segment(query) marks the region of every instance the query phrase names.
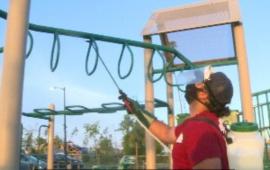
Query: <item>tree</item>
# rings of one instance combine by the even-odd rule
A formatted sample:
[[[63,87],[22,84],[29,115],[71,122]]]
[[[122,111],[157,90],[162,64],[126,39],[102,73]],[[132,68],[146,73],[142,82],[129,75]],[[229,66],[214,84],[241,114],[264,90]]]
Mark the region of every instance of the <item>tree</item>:
[[[122,131],[124,135],[128,134],[134,126],[135,121],[131,119],[132,118],[128,115],[126,115],[125,114],[124,119],[120,124],[120,125],[119,129],[116,129]]]
[[[136,153],[141,154],[141,155],[145,153],[145,135],[144,130],[138,123],[134,121],[132,124],[132,126],[130,132],[124,135],[122,143],[123,147],[123,153],[127,155],[135,155]]]
[[[94,143],[94,146],[91,148],[90,146],[90,151],[96,152],[95,153],[97,156],[97,148],[96,150],[97,146],[96,147],[97,143],[97,137],[100,133],[100,129],[99,124],[100,123],[96,122],[92,124],[89,123],[85,124],[84,123],[83,129],[84,127],[84,132],[85,136],[83,142],[84,145],[87,146],[90,140],[93,139]],[[92,164],[94,163],[93,160],[92,161],[88,155],[84,155],[83,158],[86,162],[91,161],[88,163]],[[96,159],[98,158],[96,155]],[[99,162],[98,159],[97,162]]]
[[[92,147],[90,147],[90,152],[95,153],[95,160],[86,155],[82,158],[87,161],[89,165],[98,164],[116,164],[118,161],[118,149],[113,147],[112,141],[112,137],[109,133],[107,128],[103,129],[102,132],[98,122],[96,122],[92,124],[89,123],[84,125],[85,135],[84,142],[83,140],[84,145],[88,145],[88,144],[91,138],[94,142]]]
[[[35,153],[38,154],[43,154],[47,153],[48,143],[47,145],[47,140],[41,137],[38,137],[35,139],[36,147]]]
[[[57,135],[54,137],[54,148],[57,149],[62,149],[62,147],[64,143],[62,139]]]
[[[26,153],[33,153],[34,151],[34,143],[33,134],[33,130],[29,130],[31,131],[27,131],[23,138],[22,143],[22,145],[25,149]]]
[[[100,129],[99,124],[100,123],[96,122],[92,124],[89,123],[84,125],[85,135],[85,137],[83,143],[84,145],[88,145],[90,139],[93,138],[94,140],[94,145],[96,145],[97,139],[97,135],[101,134],[100,133]]]
[[[77,135],[79,131],[77,127],[75,127],[71,133],[70,137],[71,135],[71,138],[75,136],[77,136]]]
[[[100,159],[99,162],[101,164],[111,164],[117,162],[118,162],[116,154],[116,148],[113,147],[112,140],[112,136],[108,134],[108,130],[106,127],[101,134],[97,145],[96,150],[98,154],[97,156],[98,156],[103,159]]]
[[[137,121],[133,120],[130,116],[131,115],[126,115],[125,114],[124,119],[120,124],[120,128],[118,130],[122,131],[124,136],[123,137],[122,145],[123,147],[123,153],[126,155],[135,155],[137,150],[137,154],[142,155],[146,154],[145,153],[145,131]],[[163,149],[158,142],[156,146],[156,150],[157,154],[162,152]]]

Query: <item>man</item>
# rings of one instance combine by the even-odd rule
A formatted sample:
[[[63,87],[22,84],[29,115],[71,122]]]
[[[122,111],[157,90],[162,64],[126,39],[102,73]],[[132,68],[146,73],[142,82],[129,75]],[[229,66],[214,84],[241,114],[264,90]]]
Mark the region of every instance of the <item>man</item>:
[[[233,88],[231,82],[226,75],[220,72],[209,74],[208,78],[200,82],[194,84],[190,84],[186,86],[185,98],[189,104],[190,116],[181,124],[176,127],[170,127],[156,119],[153,115],[146,111],[139,108],[138,103],[124,96],[122,98],[129,113],[134,115],[158,138],[165,143],[169,144],[173,144],[172,156],[173,160],[173,169],[229,169],[224,131],[224,128],[219,118],[230,113],[228,107],[225,106],[230,103],[233,93]]]

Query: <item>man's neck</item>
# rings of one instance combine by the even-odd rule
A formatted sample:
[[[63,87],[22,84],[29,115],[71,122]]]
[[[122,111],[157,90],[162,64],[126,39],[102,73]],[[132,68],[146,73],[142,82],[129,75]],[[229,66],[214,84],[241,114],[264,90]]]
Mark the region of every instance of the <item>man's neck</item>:
[[[194,116],[202,112],[207,111],[208,111],[208,108],[204,105],[196,100],[194,100],[190,105],[190,112],[191,116]]]

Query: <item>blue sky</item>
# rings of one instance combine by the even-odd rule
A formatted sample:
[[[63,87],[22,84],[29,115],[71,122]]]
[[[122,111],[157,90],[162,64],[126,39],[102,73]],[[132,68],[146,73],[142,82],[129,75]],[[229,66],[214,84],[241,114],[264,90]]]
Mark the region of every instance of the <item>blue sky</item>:
[[[102,65],[100,63],[96,72],[91,76],[87,76],[84,70],[84,65],[87,47],[87,43],[84,40],[72,37],[60,36],[61,42],[61,52],[59,64],[57,70],[52,73],[49,68],[51,48],[53,39],[53,35],[46,34],[42,33],[32,32],[34,37],[34,45],[32,53],[26,62],[23,97],[23,112],[30,112],[36,108],[45,108],[51,103],[55,103],[57,110],[63,110],[63,93],[60,91],[51,91],[49,87],[58,86],[66,86],[67,105],[81,105],[92,108],[100,107],[101,103],[117,102],[118,92]],[[119,0],[112,1],[100,0],[96,1],[90,0],[80,0],[72,1],[56,0],[58,1],[49,0],[43,1],[31,0],[30,19],[31,23],[74,30],[123,38],[142,41],[141,32],[152,13],[157,10],[166,8],[179,6],[190,3],[199,2],[195,0],[146,0],[129,1]],[[241,15],[244,26],[252,92],[269,89],[270,79],[267,75],[270,71],[268,55],[269,51],[270,37],[270,23],[267,22],[269,14],[270,1],[240,0]],[[120,54],[121,46],[108,43],[98,42],[101,55],[122,89],[127,92],[129,96],[140,101],[144,101],[144,87],[143,50],[139,48],[133,48],[135,58],[134,69],[129,78],[122,80],[117,76],[117,62]],[[101,114],[91,113],[80,116],[68,116],[67,120],[68,128],[68,135],[76,126],[81,133],[76,137],[71,138],[77,143],[81,145],[83,136],[82,131],[83,124],[99,121],[103,129],[108,127],[113,136],[115,142],[119,147],[121,140],[121,133],[115,131],[126,112],[118,112],[113,114]],[[215,69],[224,71],[233,81],[235,92],[231,107],[234,109],[240,109],[239,86],[236,66]],[[29,130],[33,129],[37,131],[39,125],[46,124],[46,121],[23,117],[22,121],[25,128]],[[160,81],[155,84],[155,97],[166,101],[166,91],[164,81]],[[55,131],[59,136],[63,136],[63,117],[59,115],[56,119],[56,126]],[[0,46],[4,45],[6,21],[0,18]],[[165,109],[157,109],[156,112],[158,118],[166,122],[166,114]],[[0,0],[0,9],[7,11],[9,0]],[[178,93],[175,93],[176,104],[175,109],[176,113],[180,112],[180,107]],[[127,64],[122,66],[123,72],[127,71],[130,61],[127,53],[124,60]],[[0,68],[2,68],[3,54],[0,54]],[[187,111],[187,106],[183,104],[182,110]],[[182,101],[183,99],[182,94],[180,94]],[[71,139],[69,134],[67,139]]]

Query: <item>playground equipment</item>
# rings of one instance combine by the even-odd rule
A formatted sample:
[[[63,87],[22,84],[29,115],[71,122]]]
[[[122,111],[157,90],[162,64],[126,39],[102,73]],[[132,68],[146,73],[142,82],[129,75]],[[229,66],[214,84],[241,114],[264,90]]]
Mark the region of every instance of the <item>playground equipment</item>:
[[[153,35],[159,35],[162,43],[165,46],[170,46],[173,44],[178,51],[181,42],[178,37],[179,37],[181,32],[192,30],[198,30],[206,28],[211,28],[223,25],[229,25],[232,31],[231,34],[233,41],[235,53],[234,57],[228,56],[224,56],[211,59],[202,59],[199,61],[191,61],[195,66],[195,67],[207,65],[219,66],[223,65],[237,64],[240,81],[241,99],[244,120],[251,122],[255,121],[252,108],[251,92],[250,85],[248,67],[244,37],[244,32],[242,23],[240,17],[239,5],[237,0],[218,0],[216,1],[206,1],[185,6],[161,10],[154,13],[150,18],[143,31],[144,41],[150,43]],[[155,169],[154,148],[153,150],[154,143],[152,139],[148,139],[147,145],[150,148],[147,152],[146,160],[148,168]],[[172,86],[167,85],[167,99],[169,107],[168,109],[170,120],[174,120],[173,115],[174,106]],[[153,83],[150,81],[146,81],[146,101],[152,101],[154,96],[153,91]],[[150,62],[151,51],[146,49],[145,52],[145,60],[147,64]],[[173,78],[171,72],[166,72],[166,80],[172,84]],[[184,69],[185,65],[186,64],[174,62],[174,68],[180,68]],[[154,112],[153,105],[150,104],[145,107],[150,112]],[[165,54],[167,61],[170,61],[172,57],[170,53]],[[173,121],[168,124],[174,126]]]
[[[23,73],[25,53],[25,46],[26,36],[25,36],[27,21],[26,21],[29,5],[29,1],[23,1],[25,8],[21,11],[17,10],[23,8],[22,4],[11,3],[8,17],[4,11],[0,11],[0,16],[12,23],[15,23],[11,21],[21,19],[11,17],[22,11],[25,15],[19,15],[23,21],[23,25],[18,26],[16,25],[9,26],[20,30],[16,30],[8,29],[8,34],[12,35],[11,38],[8,35],[7,39],[11,41],[12,46],[9,45],[5,45],[5,49],[1,48],[4,52],[4,56],[10,56],[9,52],[15,50],[13,49],[21,48],[21,50],[16,50],[18,59],[12,57],[8,57],[7,61],[3,61],[8,64],[10,59],[12,62],[14,58],[18,63],[18,67],[12,74],[6,75],[9,69],[13,67],[12,63],[9,67],[4,65],[1,100],[6,102],[1,102],[1,109],[5,108],[5,110],[1,110],[1,114],[5,115],[10,121],[14,122],[10,132],[3,134],[2,137],[10,143],[18,141],[17,136],[18,127],[16,122],[20,122],[21,98]],[[50,65],[51,71],[55,71],[57,67],[59,59],[60,42],[59,35],[67,35],[82,38],[89,40],[89,46],[86,59],[86,69],[87,75],[91,75],[95,70],[99,59],[103,63],[104,63],[102,59],[99,55],[98,47],[95,41],[102,41],[116,43],[123,45],[119,63],[120,66],[121,62],[121,57],[126,46],[133,57],[132,53],[129,46],[148,48],[159,51],[167,51],[173,53],[175,57],[179,58],[187,63],[187,66],[192,67],[192,64],[183,56],[179,52],[172,48],[165,47],[148,43],[144,43],[136,41],[127,40],[99,35],[74,31],[29,24],[29,29],[36,31],[50,33],[54,33],[54,38],[51,59]],[[87,112],[98,112],[103,113],[115,111],[120,108],[110,107],[108,108],[109,105],[103,104],[102,109],[89,109],[82,106],[68,107],[67,106],[63,112],[57,112],[51,109],[34,109],[34,114],[24,113],[22,115],[49,120],[49,115],[64,114],[81,114]],[[13,162],[18,162],[19,156],[18,152],[19,148],[13,147],[12,149],[5,147],[4,152],[5,149],[12,150],[11,155],[6,155],[6,157],[0,160],[5,169],[17,169],[17,165]],[[92,47],[96,55],[96,63],[92,70],[89,71],[87,62]],[[22,34],[21,41],[12,42],[12,40],[18,40],[18,37],[12,37],[13,35],[19,35],[13,32],[19,32]],[[30,32],[29,34],[30,40],[30,49],[27,53],[29,54],[33,46],[33,39]],[[130,70],[127,75],[120,75],[120,67],[118,70],[120,78],[126,78],[130,72]],[[1,129],[6,131],[8,125],[2,124],[4,126]],[[8,85],[10,82],[15,83],[16,87]],[[56,54],[56,59],[54,59],[55,48],[57,48]],[[14,96],[17,96],[16,100],[14,102]],[[105,68],[109,74],[108,68]],[[5,80],[11,78],[13,80]],[[115,82],[114,80],[115,85],[119,88]],[[9,50],[10,47],[13,50]],[[15,87],[15,90],[11,87]],[[13,105],[7,105],[11,103]],[[13,144],[17,146],[19,144]],[[6,137],[5,135],[10,135]],[[1,146],[6,146],[5,144]]]
[[[270,102],[269,98],[270,90],[268,89],[269,90],[265,90],[257,92],[252,94],[253,98],[253,103],[254,103],[253,107],[255,115],[255,118],[259,129],[266,139],[268,142],[270,138],[269,134],[270,122],[269,112],[270,114]]]
[[[265,163],[265,167],[269,168],[269,157],[270,133],[270,116],[269,118],[270,112],[270,103],[269,99],[270,89],[266,90],[260,91],[259,92],[253,93],[253,100],[254,104],[253,107],[255,115],[256,122],[258,125],[258,129],[261,135],[264,137],[265,141],[265,160],[264,165]]]
[[[0,103],[0,111],[2,120],[0,131],[1,140],[1,144],[0,149],[2,153],[6,153],[0,155],[0,169],[19,169],[20,155],[20,137],[21,129],[20,131],[21,119],[22,93],[23,78],[24,68],[24,62],[26,39],[26,32],[28,23],[29,7],[30,6],[29,1],[25,0],[19,2],[11,1],[10,5],[10,9],[8,23],[8,29],[6,38],[6,42],[4,54],[5,56],[9,56],[5,60],[3,66]]]
[[[46,115],[41,116],[37,114],[38,115],[31,115],[31,113],[29,117],[37,118],[41,119],[46,120],[48,121],[48,125],[42,125],[39,127],[38,134],[38,138],[40,138],[40,132],[42,127],[44,127],[48,128],[48,143],[47,166],[48,169],[53,169],[54,167],[54,134],[54,115]],[[50,104],[48,108],[49,110],[53,111],[55,110],[55,106],[54,104]],[[28,114],[25,114],[25,116],[28,116]],[[39,163],[39,158],[38,161]],[[39,149],[39,146],[38,147]]]
[[[110,77],[114,80],[99,53],[97,41],[101,41],[114,43],[122,45],[122,49],[118,63],[118,65],[121,65],[122,58],[124,50],[128,50],[133,61],[133,54],[130,46],[144,48],[144,54],[145,66],[144,64],[145,76],[145,107],[147,111],[154,113],[155,104],[154,99],[154,88],[153,83],[164,77],[167,83],[167,100],[169,125],[174,127],[174,119],[173,78],[171,73],[178,70],[182,71],[206,65],[221,66],[233,64],[238,64],[240,81],[242,108],[245,120],[252,122],[254,119],[252,112],[252,107],[249,78],[244,39],[243,27],[240,18],[239,9],[237,0],[219,0],[215,1],[209,1],[177,8],[158,11],[153,14],[143,31],[144,42],[141,42],[94,34],[69,30],[44,26],[29,24],[29,30],[47,33],[55,35],[52,47],[50,67],[52,72],[57,69],[60,53],[60,36],[64,35],[81,38],[88,41],[89,45],[86,60],[85,68],[87,75],[91,75],[95,72],[98,61],[102,62]],[[15,1],[11,1],[8,17],[4,11],[0,11],[0,17],[7,19],[8,23],[6,47],[0,49],[0,51],[4,51],[4,62],[3,77],[1,93],[1,113],[6,119],[1,126],[1,137],[5,138],[1,144],[1,149],[4,153],[7,149],[11,154],[0,158],[0,168],[9,169],[18,169],[19,151],[18,145],[13,141],[19,141],[18,137],[20,129],[18,125],[20,120],[22,93],[22,86],[24,65],[27,27],[28,23],[29,0],[23,0],[19,3]],[[215,26],[227,24],[231,26],[236,52],[235,57],[228,57],[209,60],[197,61],[191,61],[178,52],[176,39],[171,38],[172,33]],[[103,108],[91,109],[81,106],[77,106],[65,107],[65,111],[54,111],[51,109],[34,109],[34,113],[22,113],[27,116],[49,119],[49,115],[66,114],[79,114],[97,111],[99,112],[116,111],[116,107],[108,107],[103,105]],[[153,138],[146,134],[146,169],[155,169],[155,146]],[[155,52],[164,60],[163,65],[163,69],[153,69],[153,56]],[[87,67],[90,53],[92,48],[96,55],[95,64],[91,70]],[[161,39],[162,45],[151,44],[153,35],[159,35]],[[129,70],[124,76],[120,71],[120,67],[118,67],[118,71],[119,77],[123,79],[128,77],[132,69],[132,64]],[[27,53],[27,57],[30,55],[33,42],[33,38],[29,32],[30,48]],[[118,90],[121,90],[115,81],[113,81]],[[161,74],[154,80],[153,75]],[[174,63],[177,57],[180,64]],[[7,146],[13,142],[12,148]],[[8,126],[12,127],[6,131]],[[172,47],[174,43],[176,47]],[[12,61],[16,61],[15,65]],[[13,71],[9,72],[11,68]]]

